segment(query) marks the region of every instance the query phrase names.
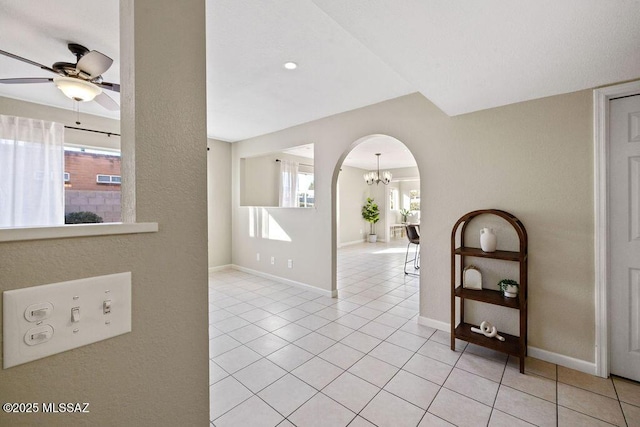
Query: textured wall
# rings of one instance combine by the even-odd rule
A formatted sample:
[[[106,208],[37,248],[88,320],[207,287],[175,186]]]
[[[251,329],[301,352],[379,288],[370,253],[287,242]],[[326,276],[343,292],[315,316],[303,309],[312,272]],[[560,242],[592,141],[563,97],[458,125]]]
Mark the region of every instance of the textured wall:
[[[592,109],[591,91],[581,91],[449,118],[421,95],[413,94],[234,144],[233,159],[236,168],[240,157],[298,145],[302,140],[316,143],[316,209],[312,212],[286,212],[281,215],[281,223],[291,231],[291,243],[285,246],[273,241],[254,237],[247,232],[250,216],[247,208],[237,207],[238,187],[234,181],[234,263],[291,278],[300,277],[302,281],[327,290],[335,277],[335,238],[328,230],[335,234],[335,194],[332,189],[342,160],[357,141],[370,134],[384,134],[397,138],[409,148],[416,159],[421,181],[421,203],[422,271],[429,273],[421,275],[421,315],[449,324],[450,278],[450,232],[455,221],[467,211],[484,208],[497,208],[510,211],[521,219],[527,228],[530,240],[529,345],[588,361],[594,361],[593,171]],[[288,253],[314,262],[297,264],[300,270],[277,269],[254,261],[257,250],[268,253]],[[307,224],[303,230],[294,226],[301,222]]]
[[[342,166],[338,183],[339,208],[340,212],[339,219],[339,231],[338,240],[339,244],[352,243],[358,241],[364,241],[369,233],[369,223],[364,220],[361,213],[361,210],[370,194],[370,189],[363,178],[363,174],[368,171],[358,168]]]
[[[231,174],[231,144],[226,142],[208,139],[208,164],[207,168],[208,184],[208,212],[209,268],[231,264],[231,262]]]
[[[135,69],[123,68],[122,124],[124,160],[135,161],[137,218],[142,222],[158,222],[159,232],[150,234],[0,243],[0,291],[125,271],[132,271],[132,333],[8,369],[0,371],[0,395],[5,402],[90,402],[90,413],[58,416],[47,414],[16,415],[0,413],[0,426],[39,425],[144,426],[207,425],[209,408],[208,391],[206,156],[205,81],[205,0],[135,0],[135,21],[132,2],[124,1],[123,27],[121,36],[123,64],[133,65],[126,55],[136,50]],[[124,148],[135,136],[135,147]],[[178,76],[182,80],[180,85],[173,84]],[[157,186],[160,177],[165,185]]]

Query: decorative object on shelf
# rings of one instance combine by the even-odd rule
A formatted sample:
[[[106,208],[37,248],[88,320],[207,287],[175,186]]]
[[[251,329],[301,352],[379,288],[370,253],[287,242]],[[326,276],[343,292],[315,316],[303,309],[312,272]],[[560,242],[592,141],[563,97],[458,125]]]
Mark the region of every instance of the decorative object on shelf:
[[[487,321],[483,321],[480,326],[480,328],[471,327],[471,331],[476,333],[485,335],[485,336],[490,338],[494,338],[494,337],[500,341],[504,342],[505,338],[498,334],[497,328]]]
[[[481,249],[485,252],[491,253],[496,251],[497,245],[497,238],[492,228],[482,228],[480,231],[481,235],[480,237]]]
[[[504,296],[510,298],[514,298],[518,296],[519,289],[519,285],[517,281],[509,279],[502,279],[498,284]]]
[[[370,223],[370,233],[367,240],[371,243],[375,243],[377,240],[377,236],[375,230],[375,224],[379,221],[380,217],[379,209],[373,198],[367,198],[367,202],[362,208],[361,212],[363,217],[366,221]]]
[[[400,214],[402,217],[402,222],[406,224],[407,222],[407,218],[410,213],[412,213],[408,210],[406,209],[402,209],[400,210]]]
[[[388,171],[384,171],[380,174],[380,159],[381,153],[376,153],[377,159],[377,171],[372,171],[365,173],[363,177],[368,185],[377,184],[381,182],[385,185],[389,184],[392,178],[392,174]]]
[[[474,265],[470,265],[465,267],[463,271],[463,288],[467,289],[478,290],[482,290],[482,275],[480,271]]]

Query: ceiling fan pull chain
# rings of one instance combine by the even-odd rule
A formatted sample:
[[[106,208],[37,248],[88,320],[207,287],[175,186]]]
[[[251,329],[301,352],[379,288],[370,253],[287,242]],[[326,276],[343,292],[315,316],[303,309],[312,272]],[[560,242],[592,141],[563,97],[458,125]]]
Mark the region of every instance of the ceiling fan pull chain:
[[[80,103],[78,101],[74,100],[73,102],[75,103],[76,109],[76,125],[80,125],[81,123],[79,117],[79,105]]]

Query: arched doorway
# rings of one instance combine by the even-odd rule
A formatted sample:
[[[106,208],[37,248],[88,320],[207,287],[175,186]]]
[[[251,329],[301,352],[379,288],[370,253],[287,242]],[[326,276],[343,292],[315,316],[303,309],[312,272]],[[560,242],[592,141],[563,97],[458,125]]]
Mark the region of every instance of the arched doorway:
[[[342,300],[350,298],[371,308],[388,309],[391,302],[401,302],[388,293],[393,292],[400,297],[415,296],[410,303],[405,301],[404,305],[417,315],[419,310],[419,272],[410,261],[407,265],[407,271],[416,275],[404,274],[405,260],[415,257],[415,246],[410,245],[404,231],[403,222],[419,223],[421,214],[420,197],[420,175],[415,158],[405,144],[390,135],[373,134],[363,137],[354,142],[340,159],[335,169],[332,182],[333,218],[333,271],[332,292]],[[379,209],[379,220],[375,225],[376,243],[367,243],[370,225],[362,218],[362,208],[370,197]],[[382,180],[384,170],[391,173],[391,182],[365,182],[365,174],[378,171]],[[410,310],[396,309],[399,314],[408,315]],[[407,257],[407,246],[411,246],[411,253]],[[374,302],[380,298],[387,301]]]

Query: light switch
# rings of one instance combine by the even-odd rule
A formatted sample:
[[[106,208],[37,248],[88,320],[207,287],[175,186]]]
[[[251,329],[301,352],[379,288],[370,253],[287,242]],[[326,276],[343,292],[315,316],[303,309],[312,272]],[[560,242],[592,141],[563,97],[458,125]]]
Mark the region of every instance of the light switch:
[[[3,311],[2,340],[4,369],[120,335],[131,331],[131,273],[127,272],[5,291],[2,297]],[[113,305],[114,310],[105,318]]]
[[[111,312],[111,300],[105,300],[103,303],[103,314],[110,314]]]
[[[54,331],[51,325],[45,325],[34,328],[27,331],[24,337],[24,340],[27,345],[32,346],[44,343],[48,341],[53,337]]]
[[[47,319],[52,315],[53,311],[53,305],[47,301],[42,303],[32,304],[25,309],[24,315],[26,320],[30,322],[35,322]]]

